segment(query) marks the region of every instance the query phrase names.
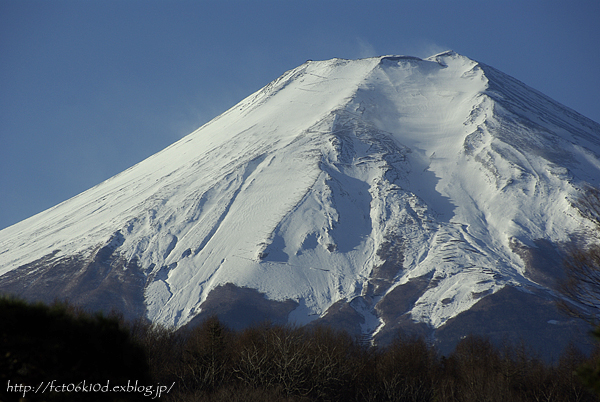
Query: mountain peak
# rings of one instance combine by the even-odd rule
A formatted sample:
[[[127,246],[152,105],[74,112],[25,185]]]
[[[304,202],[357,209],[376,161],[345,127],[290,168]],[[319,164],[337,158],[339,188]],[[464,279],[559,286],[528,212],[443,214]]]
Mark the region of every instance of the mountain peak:
[[[400,327],[440,332],[484,300],[501,300],[507,289],[525,289],[536,301],[547,300],[552,291],[527,273],[532,270],[527,255],[539,244],[557,244],[587,224],[570,203],[580,186],[600,179],[600,128],[513,79],[450,50],[424,59],[407,56],[386,56],[356,60],[336,59],[306,63],[288,72],[183,139],[124,172],[67,201],[0,232],[0,289],[31,297],[42,294],[49,299],[65,295],[93,307],[113,306],[167,325],[182,326],[222,305],[218,297],[234,298],[257,291],[251,300],[269,300],[267,310],[288,322],[307,323],[320,319],[352,322],[352,331],[384,339]]]

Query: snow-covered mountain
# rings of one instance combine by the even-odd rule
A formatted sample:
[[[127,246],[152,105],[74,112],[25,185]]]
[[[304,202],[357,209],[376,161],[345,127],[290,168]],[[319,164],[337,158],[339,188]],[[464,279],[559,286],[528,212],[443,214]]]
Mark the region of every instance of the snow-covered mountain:
[[[585,184],[598,185],[600,178],[600,125],[557,103],[529,87],[491,67],[450,51],[424,59],[399,55],[355,60],[309,61],[285,74],[183,139],[129,169],[75,197],[0,232],[0,290],[43,300],[65,297],[92,308],[116,308],[131,316],[142,314],[165,325],[182,326],[216,312],[232,327],[241,327],[257,319],[302,323],[325,322],[386,342],[399,328],[432,336],[449,344],[469,332],[532,339],[563,339],[574,326],[552,306],[552,287],[561,260],[555,246],[590,224],[572,204]]]

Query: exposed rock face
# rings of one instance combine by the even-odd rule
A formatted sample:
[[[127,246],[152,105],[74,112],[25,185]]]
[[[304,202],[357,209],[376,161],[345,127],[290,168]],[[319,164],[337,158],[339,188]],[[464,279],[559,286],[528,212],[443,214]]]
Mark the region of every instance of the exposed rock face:
[[[114,248],[106,246],[91,252],[91,256],[87,258],[76,256],[65,258],[56,258],[53,253],[43,258],[10,271],[0,278],[0,292],[19,296],[27,299],[50,303],[56,300],[65,300],[93,311],[109,312],[114,311],[123,313],[125,318],[132,319],[145,316],[144,297],[145,276],[135,260],[125,261],[116,253]]]

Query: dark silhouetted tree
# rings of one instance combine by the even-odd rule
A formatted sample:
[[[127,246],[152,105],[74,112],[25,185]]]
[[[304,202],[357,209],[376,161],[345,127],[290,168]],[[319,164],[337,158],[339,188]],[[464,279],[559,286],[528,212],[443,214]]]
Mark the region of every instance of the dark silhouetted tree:
[[[105,316],[101,314],[89,314],[66,303],[56,302],[50,306],[40,303],[32,304],[10,297],[1,297],[0,302],[0,378],[3,385],[0,391],[7,392],[7,398],[1,400],[18,400],[17,395],[9,392],[7,385],[9,380],[13,384],[38,384],[54,380],[56,385],[81,383],[124,386],[130,381],[132,386],[137,379],[139,385],[151,385],[151,380],[143,349],[133,341],[121,318],[117,316]],[[27,400],[65,401],[70,400],[104,400],[117,401],[144,400],[144,395],[135,392],[113,393],[92,392],[80,393],[49,391],[43,394],[26,394]]]

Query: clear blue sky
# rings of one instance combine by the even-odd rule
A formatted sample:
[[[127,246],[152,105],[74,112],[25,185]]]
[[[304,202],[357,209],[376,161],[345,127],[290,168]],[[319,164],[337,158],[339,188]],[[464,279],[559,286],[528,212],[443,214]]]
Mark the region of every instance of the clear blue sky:
[[[468,57],[496,67],[588,117],[600,122],[600,1],[545,1],[439,0],[383,1],[281,0],[277,1],[87,0],[0,0],[0,230],[80,193],[166,147],[290,69],[310,59],[355,58],[387,54],[401,54],[425,57],[450,48]]]

